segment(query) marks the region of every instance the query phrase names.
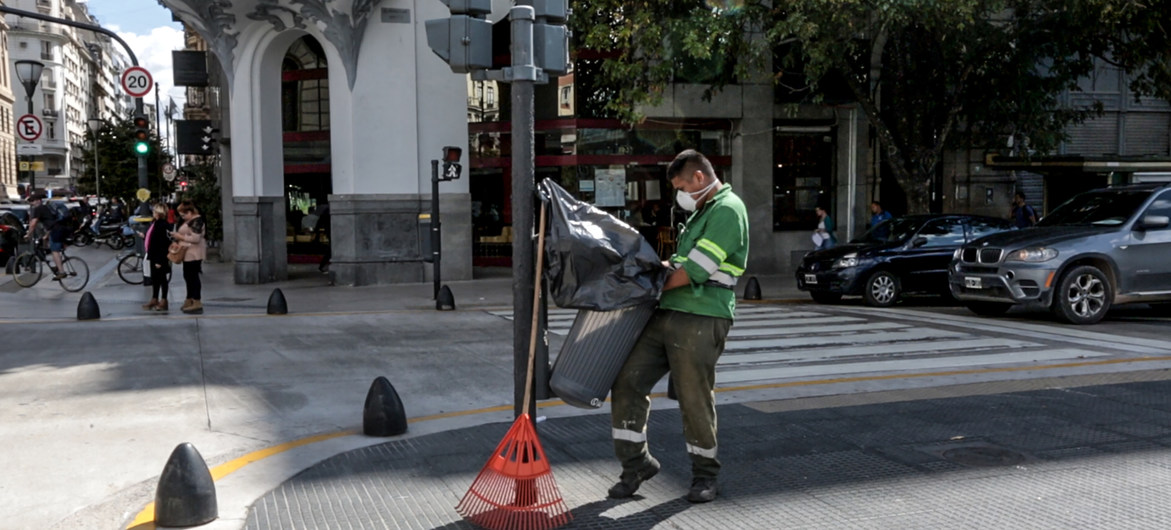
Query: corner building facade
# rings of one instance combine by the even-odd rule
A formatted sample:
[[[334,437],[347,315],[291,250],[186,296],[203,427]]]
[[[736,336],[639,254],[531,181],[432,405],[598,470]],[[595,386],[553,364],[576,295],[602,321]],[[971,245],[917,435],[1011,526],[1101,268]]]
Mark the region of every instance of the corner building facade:
[[[440,158],[443,146],[458,146],[467,152],[466,81],[433,55],[426,42],[424,20],[449,16],[444,4],[435,0],[398,5],[368,0],[161,0],[182,22],[208,42],[209,63],[219,65],[222,118],[219,128],[224,213],[223,257],[235,261],[235,283],[253,284],[288,279],[290,237],[295,241],[297,229],[289,224],[290,202],[300,194],[313,194],[315,203],[328,202],[330,209],[331,272],[338,284],[357,285],[429,281],[431,264],[422,261],[427,233],[421,215],[430,212],[431,160]],[[443,280],[471,279],[470,205],[466,178],[440,184]]]

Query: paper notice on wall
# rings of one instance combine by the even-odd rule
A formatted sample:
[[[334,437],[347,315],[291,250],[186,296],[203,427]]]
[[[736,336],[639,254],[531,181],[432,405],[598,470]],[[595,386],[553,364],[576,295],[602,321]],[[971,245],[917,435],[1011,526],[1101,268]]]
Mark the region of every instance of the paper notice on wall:
[[[612,167],[595,169],[595,206],[602,207],[624,207],[626,203],[626,195],[627,189],[625,176],[626,172],[624,166],[610,166]]]

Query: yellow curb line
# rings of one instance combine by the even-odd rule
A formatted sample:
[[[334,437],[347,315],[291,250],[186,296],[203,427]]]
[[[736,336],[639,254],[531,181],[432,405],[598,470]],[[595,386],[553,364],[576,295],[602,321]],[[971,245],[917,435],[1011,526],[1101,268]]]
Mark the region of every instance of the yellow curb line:
[[[912,374],[894,374],[801,381],[782,382],[719,388],[713,390],[718,393],[846,383],[950,376],[1042,370],[1160,361],[1171,361],[1171,356],[1149,356],[1145,357],[1114,359],[1033,366],[1022,366],[931,372]],[[317,435],[255,451],[214,467],[210,471],[214,482],[252,463],[301,446],[360,433],[352,430]],[[515,410],[512,404],[492,407],[443,413],[407,419],[408,423],[414,423],[449,418]],[[129,524],[126,530],[154,530],[154,501],[145,506]],[[537,409],[565,405],[565,401],[555,399],[536,404]],[[653,393],[651,397],[666,397],[666,393]]]

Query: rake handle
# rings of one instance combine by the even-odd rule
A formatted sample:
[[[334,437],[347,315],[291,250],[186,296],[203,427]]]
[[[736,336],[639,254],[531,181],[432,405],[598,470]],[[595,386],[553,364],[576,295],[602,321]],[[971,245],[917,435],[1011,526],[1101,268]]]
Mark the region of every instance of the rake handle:
[[[532,396],[533,378],[539,312],[539,304],[541,293],[542,278],[544,259],[544,248],[546,221],[546,203],[542,201],[540,210],[535,275],[532,317],[527,368],[524,397],[522,405],[522,414],[528,413]]]

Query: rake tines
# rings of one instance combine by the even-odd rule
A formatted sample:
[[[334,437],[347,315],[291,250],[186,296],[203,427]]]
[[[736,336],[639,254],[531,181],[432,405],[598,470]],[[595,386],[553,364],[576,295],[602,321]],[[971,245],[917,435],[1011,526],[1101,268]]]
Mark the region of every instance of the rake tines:
[[[566,524],[573,517],[561,497],[545,455],[528,414],[522,414],[515,422],[456,508],[464,518],[477,525],[490,530],[534,530],[551,529]]]

